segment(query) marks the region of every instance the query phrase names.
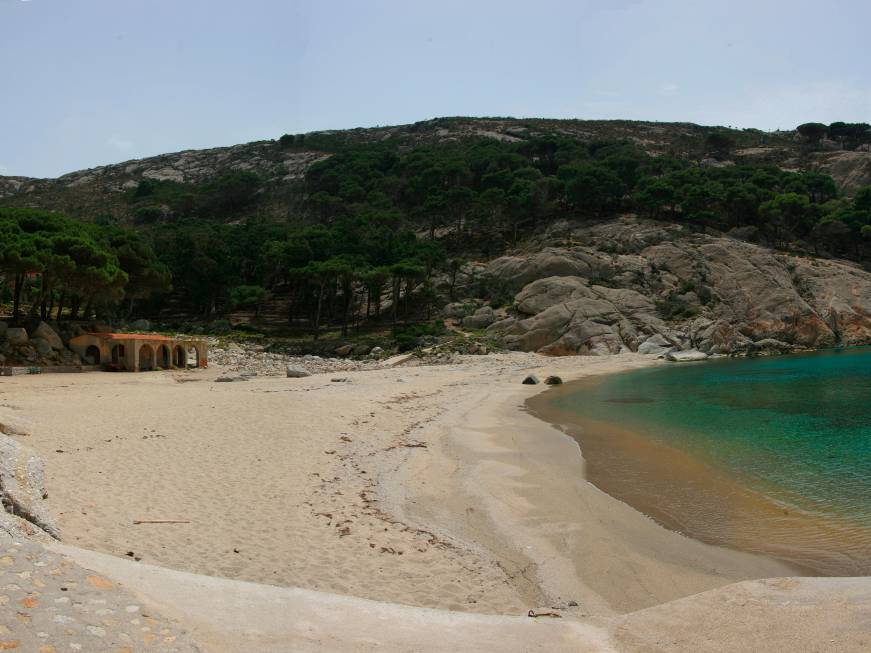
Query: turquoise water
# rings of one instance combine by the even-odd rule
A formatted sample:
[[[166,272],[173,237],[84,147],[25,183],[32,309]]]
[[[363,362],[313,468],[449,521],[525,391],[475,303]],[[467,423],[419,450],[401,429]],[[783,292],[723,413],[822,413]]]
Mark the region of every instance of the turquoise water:
[[[622,480],[626,495],[643,493],[631,483],[645,484],[646,500],[669,504],[669,494],[680,495],[673,505],[655,505],[662,514],[671,514],[684,530],[708,540],[776,554],[829,573],[871,573],[871,347],[779,357],[676,364],[604,377],[599,383],[556,395],[549,401],[556,409],[577,416],[587,424],[606,423],[624,428],[660,446],[688,454],[705,468],[736,482],[779,510],[757,511],[750,502],[739,510],[711,499],[712,490],[703,488],[695,493],[686,484],[702,486],[704,479],[686,479],[684,491],[657,492],[656,484],[676,480],[663,478],[655,482],[643,474],[645,460],[611,459],[609,465],[635,469]],[[705,506],[688,509],[694,493]],[[607,437],[600,434],[598,452],[607,446]],[[717,516],[718,509],[726,514],[728,527]],[[772,514],[790,515],[791,519],[771,519]]]

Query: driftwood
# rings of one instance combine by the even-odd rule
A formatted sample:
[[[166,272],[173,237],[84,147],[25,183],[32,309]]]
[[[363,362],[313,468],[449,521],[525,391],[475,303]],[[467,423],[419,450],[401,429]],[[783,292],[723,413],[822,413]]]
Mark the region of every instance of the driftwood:
[[[562,615],[555,612],[541,612],[537,613],[533,610],[528,610],[528,617],[534,618],[543,617],[547,617],[562,618]]]
[[[191,523],[190,520],[163,519],[158,519],[152,520],[145,519],[141,520],[134,520],[133,523],[134,525],[145,524],[164,524],[187,523]]]

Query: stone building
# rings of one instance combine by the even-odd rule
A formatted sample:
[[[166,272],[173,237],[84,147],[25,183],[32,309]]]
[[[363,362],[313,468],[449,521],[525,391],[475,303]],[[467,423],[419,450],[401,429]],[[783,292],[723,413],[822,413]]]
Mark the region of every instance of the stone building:
[[[174,338],[152,334],[116,333],[88,333],[70,339],[69,348],[78,354],[85,364],[102,365],[108,368],[126,371],[147,371],[157,369],[200,367],[207,367],[207,343],[203,340]]]

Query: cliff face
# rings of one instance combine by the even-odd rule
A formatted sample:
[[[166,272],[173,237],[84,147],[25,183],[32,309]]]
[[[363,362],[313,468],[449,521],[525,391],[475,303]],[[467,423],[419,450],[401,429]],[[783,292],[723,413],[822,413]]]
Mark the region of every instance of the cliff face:
[[[706,353],[730,354],[765,349],[813,348],[871,343],[871,274],[850,263],[793,256],[724,236],[697,234],[677,226],[627,218],[591,227],[562,227],[562,244],[550,244],[535,252],[496,259],[484,271],[485,285],[515,291],[515,314],[490,326],[488,331],[512,348],[556,354],[605,354],[628,350],[655,353],[671,347],[696,348]]]

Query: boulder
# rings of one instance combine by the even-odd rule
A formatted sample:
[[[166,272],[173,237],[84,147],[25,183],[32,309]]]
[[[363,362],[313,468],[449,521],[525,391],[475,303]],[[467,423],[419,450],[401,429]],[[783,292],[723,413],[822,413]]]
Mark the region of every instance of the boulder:
[[[590,286],[586,279],[579,277],[548,277],[527,285],[515,298],[518,313],[529,317],[499,322],[499,327],[487,332],[502,338],[508,348],[552,354],[610,354],[636,350],[640,341],[646,340],[649,333],[667,331],[668,327],[656,314],[656,307],[651,300],[634,290],[610,288],[596,285]]]
[[[19,345],[26,344],[29,339],[26,329],[22,328],[8,328],[6,332],[6,341],[12,345]]]
[[[540,382],[538,378],[534,374],[530,374],[523,379],[522,384],[529,385],[535,385]]]
[[[551,375],[546,378],[544,382],[547,385],[561,385],[563,382],[560,376]]]
[[[474,314],[463,318],[462,323],[463,327],[469,329],[483,329],[493,324],[496,320],[496,316],[492,308],[485,306],[476,310]]]
[[[60,351],[65,348],[61,338],[53,328],[44,322],[40,322],[38,326],[31,336],[34,339],[42,339],[49,343],[50,347],[55,350]]]
[[[54,349],[53,349],[51,344],[45,339],[35,337],[31,339],[31,343],[36,349],[38,355],[42,357],[46,357],[53,353]]]
[[[348,356],[352,353],[354,349],[353,345],[348,344],[339,347],[335,350],[335,354],[342,357]]]
[[[286,376],[289,378],[302,378],[307,377],[312,375],[308,371],[303,368],[295,366],[288,365],[286,369]]]
[[[369,353],[370,357],[377,357],[381,356],[384,352],[383,348],[376,346],[371,349]]]
[[[464,302],[455,302],[447,304],[442,311],[445,317],[456,319],[461,319],[474,312],[476,307],[474,303]]]
[[[692,349],[691,350],[677,351],[672,351],[666,354],[665,359],[672,362],[683,362],[702,361],[709,358],[708,354]]]
[[[29,436],[32,432],[32,425],[29,421],[14,414],[13,411],[7,408],[0,408],[0,433],[13,436]],[[0,484],[1,489],[3,484]]]
[[[47,496],[43,460],[33,451],[7,436],[0,434],[0,488],[2,488],[0,507],[8,512],[28,521],[55,538],[59,538],[58,528],[45,502]]]
[[[662,355],[666,354],[675,348],[675,345],[661,334],[654,334],[639,345],[637,351],[638,353],[648,355]]]

